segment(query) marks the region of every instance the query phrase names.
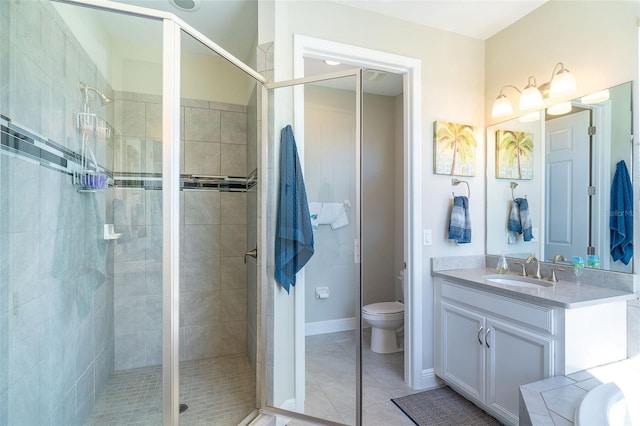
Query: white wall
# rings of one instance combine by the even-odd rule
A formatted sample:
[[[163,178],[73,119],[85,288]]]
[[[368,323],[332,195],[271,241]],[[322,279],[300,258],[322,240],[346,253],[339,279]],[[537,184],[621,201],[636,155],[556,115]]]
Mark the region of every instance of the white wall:
[[[481,129],[484,121],[484,43],[478,40],[393,19],[327,1],[269,3],[263,6],[275,20],[275,25],[266,24],[259,32],[259,43],[274,41],[274,80],[279,81],[293,77],[293,34],[299,34],[420,59],[422,63],[422,135],[418,136],[423,146],[423,165],[422,186],[425,190],[423,207],[423,227],[433,230],[434,243],[423,251],[423,282],[413,284],[422,287],[423,300],[422,337],[424,344],[422,351],[422,369],[427,375],[433,366],[433,290],[430,272],[430,257],[437,256],[483,254],[485,250],[484,227],[485,218],[483,196],[472,197],[470,209],[473,231],[472,244],[457,246],[446,239],[451,192],[451,177],[432,174],[433,154],[432,121],[441,120],[471,124]],[[484,170],[484,134],[478,131],[477,170]],[[482,194],[484,190],[484,177],[479,175],[468,179],[472,194]],[[276,115],[282,116],[290,113],[290,105],[276,101]],[[276,310],[279,303],[292,303],[292,299],[280,299],[276,298]],[[275,116],[274,123],[279,126],[283,121]],[[269,38],[270,30],[275,36]],[[260,23],[263,17],[261,8]]]

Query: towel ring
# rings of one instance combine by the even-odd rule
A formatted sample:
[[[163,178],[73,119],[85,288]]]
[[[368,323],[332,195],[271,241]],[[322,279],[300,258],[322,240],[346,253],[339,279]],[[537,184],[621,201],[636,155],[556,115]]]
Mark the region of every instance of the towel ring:
[[[452,178],[452,186],[456,186],[461,183],[464,183],[467,187],[468,198],[470,201],[470,188],[468,182],[464,180],[460,180],[455,178]],[[453,191],[452,193],[455,198],[455,194]]]

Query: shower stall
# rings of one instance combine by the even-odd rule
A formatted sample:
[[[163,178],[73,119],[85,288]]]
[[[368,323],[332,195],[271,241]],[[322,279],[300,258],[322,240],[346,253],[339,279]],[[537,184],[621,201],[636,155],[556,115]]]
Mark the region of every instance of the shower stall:
[[[259,107],[263,78],[171,14],[112,3],[84,1],[66,2],[8,0],[0,2],[0,103],[1,146],[0,167],[0,425],[148,424],[237,424],[257,408],[258,290],[256,259],[244,254],[257,246]]]
[[[352,425],[362,423],[362,274],[360,241],[361,223],[362,69],[268,85],[263,77],[172,14],[103,0],[0,0],[0,425],[192,424],[236,425],[255,416],[259,407],[277,414],[305,413],[305,374],[304,321],[300,321],[304,278],[288,296],[273,279],[273,250],[280,127],[292,123],[296,136],[304,136],[304,117],[295,112],[308,86],[330,80],[346,83],[351,131],[341,135],[343,154],[332,188],[308,181],[320,201],[349,200],[349,225],[340,244],[325,243],[319,253],[324,256],[338,250],[355,260],[344,267],[354,283],[345,300],[356,320],[345,345],[347,365],[328,374],[342,381],[341,410]],[[259,72],[273,73],[273,44],[255,46]],[[318,374],[333,368],[327,364]]]

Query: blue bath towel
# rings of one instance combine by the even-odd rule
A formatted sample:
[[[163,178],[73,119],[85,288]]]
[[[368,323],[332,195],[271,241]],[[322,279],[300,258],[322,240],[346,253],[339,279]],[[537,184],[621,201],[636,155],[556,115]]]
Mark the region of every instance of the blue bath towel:
[[[508,223],[508,230],[515,234],[523,234],[523,241],[531,241],[533,237],[532,232],[532,224],[529,211],[528,202],[526,198],[515,198],[513,201]]]
[[[458,244],[471,243],[471,224],[469,212],[468,198],[465,196],[455,196],[453,202],[449,226],[449,231],[448,238],[457,241]]]
[[[610,251],[613,261],[621,260],[627,266],[633,254],[633,192],[632,185],[625,162],[620,160],[617,164],[612,184],[610,203]]]
[[[296,274],[308,261],[314,253],[314,242],[311,222],[301,166],[299,160],[295,141],[291,125],[282,128],[281,140],[279,198],[276,222],[275,249],[275,278],[288,294],[291,286],[295,286],[296,280]]]

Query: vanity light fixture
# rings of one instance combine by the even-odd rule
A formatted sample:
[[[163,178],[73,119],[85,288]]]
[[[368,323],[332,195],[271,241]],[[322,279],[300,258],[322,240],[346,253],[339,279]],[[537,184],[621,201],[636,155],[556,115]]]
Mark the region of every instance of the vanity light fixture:
[[[520,94],[519,106],[520,110],[528,110],[540,108],[544,105],[544,99],[548,97],[552,98],[563,97],[576,91],[576,81],[572,74],[565,68],[563,63],[559,62],[553,68],[550,81],[538,86],[534,76],[529,76],[526,87],[521,91],[516,86],[508,85],[502,87],[499,94],[494,103],[492,110],[492,117],[496,118],[508,116],[513,113],[513,108],[511,102],[503,92],[505,88],[510,87],[518,91]]]
[[[324,60],[324,63],[327,65],[332,66],[336,66],[341,64],[341,62],[333,60]]]

